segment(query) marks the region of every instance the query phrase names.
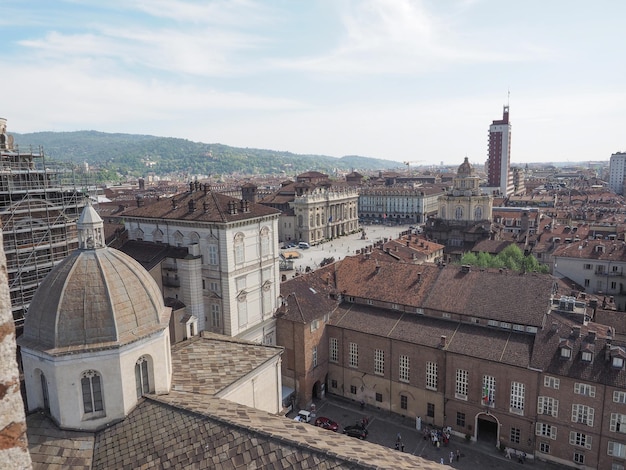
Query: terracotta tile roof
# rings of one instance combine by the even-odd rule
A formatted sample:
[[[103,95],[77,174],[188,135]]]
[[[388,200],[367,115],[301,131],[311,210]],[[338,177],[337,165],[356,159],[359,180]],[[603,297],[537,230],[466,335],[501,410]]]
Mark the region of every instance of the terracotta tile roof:
[[[432,348],[440,348],[441,337],[446,336],[445,350],[455,353],[521,367],[528,367],[531,359],[533,336],[509,331],[499,330],[478,325],[466,324],[444,319],[433,318],[415,314],[379,309],[362,305],[353,305],[344,303],[331,318],[331,325],[372,335],[378,335]]]
[[[277,355],[282,353],[282,348],[265,346],[229,337],[202,331],[201,336],[177,344],[172,347],[172,390],[211,395],[216,394],[253,370]]]
[[[482,252],[496,255],[509,246],[514,243],[512,241],[498,240],[491,240],[481,240],[476,243],[472,248],[472,252],[477,253]]]
[[[204,192],[202,189],[197,191],[180,193],[170,198],[162,200],[151,205],[128,209],[123,213],[123,217],[154,218],[175,220],[224,223],[248,219],[261,216],[277,215],[281,212],[265,205],[249,202],[246,209],[242,210],[242,201],[213,191]],[[229,206],[234,204],[234,210],[230,210]],[[193,210],[191,210],[190,202],[193,206]]]
[[[281,284],[280,289],[284,304],[278,309],[277,316],[290,321],[306,324],[315,319],[322,318],[325,314],[330,313],[337,307],[338,301],[330,297],[337,292],[334,286],[334,266],[330,265],[314,272],[295,277]]]
[[[553,254],[555,256],[582,259],[588,259],[610,261],[626,261],[626,242],[605,240],[586,240],[570,243],[558,245]]]
[[[460,266],[452,265],[441,269],[437,280],[433,285],[423,306],[430,309],[462,314],[478,318],[485,318],[528,325],[541,326],[545,315],[549,309],[549,300],[552,292],[553,282],[550,275],[531,273],[522,274],[508,271],[471,269],[465,273]]]
[[[539,331],[536,338],[533,353],[531,367],[542,370],[550,374],[570,377],[576,379],[624,388],[626,384],[626,370],[613,368],[610,360],[606,359],[605,354],[608,343],[609,349],[619,347],[626,350],[626,343],[615,339],[613,335],[608,335],[608,326],[592,323],[582,325],[565,316],[558,313],[552,313],[545,328]],[[581,351],[588,350],[592,343],[594,354],[592,362],[586,362],[581,359]],[[571,358],[561,358],[560,346],[565,344],[571,348]],[[580,333],[574,334],[574,327],[580,327]]]

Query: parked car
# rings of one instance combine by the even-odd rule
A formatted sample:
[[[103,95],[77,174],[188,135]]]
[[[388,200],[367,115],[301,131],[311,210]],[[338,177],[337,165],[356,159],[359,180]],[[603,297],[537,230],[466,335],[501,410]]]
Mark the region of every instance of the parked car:
[[[320,427],[321,427],[325,429],[331,430],[335,432],[338,430],[338,423],[335,422],[326,417],[319,417],[315,420],[314,425]]]
[[[350,425],[352,426],[347,426],[343,428],[343,433],[348,435],[352,437],[356,437],[362,440],[366,438],[368,434],[368,430],[362,426],[360,425]]]
[[[294,242],[285,242],[282,247],[284,249],[288,249],[297,247],[297,244]]]
[[[299,242],[298,244],[298,248],[303,249],[309,249],[310,247],[309,243],[305,242]]]

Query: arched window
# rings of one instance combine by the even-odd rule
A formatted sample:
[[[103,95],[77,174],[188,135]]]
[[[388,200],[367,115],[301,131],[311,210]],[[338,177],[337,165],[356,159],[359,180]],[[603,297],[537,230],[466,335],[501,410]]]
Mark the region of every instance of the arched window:
[[[481,220],[482,220],[482,210],[481,206],[477,206],[475,209],[474,214],[474,218],[476,221]]]
[[[90,370],[83,373],[81,377],[81,383],[84,413],[87,414],[94,414],[104,412],[102,385],[101,377],[99,373],[93,370]]]
[[[142,229],[141,228],[137,228],[134,233],[135,237],[135,239],[140,241],[143,240],[144,236],[144,233]]]
[[[191,245],[192,244],[199,244],[200,240],[200,237],[198,233],[196,232],[191,232],[189,235]]]
[[[50,411],[49,400],[49,395],[47,381],[45,375],[41,372],[40,376],[42,391],[43,406],[44,410],[48,412]]]
[[[159,229],[158,228],[154,230],[153,234],[153,238],[154,242],[161,243],[163,242],[163,232]]]
[[[149,369],[148,371],[149,364],[148,360],[145,356],[141,356],[136,363],[135,368],[136,390],[137,394],[137,398],[139,398],[146,394],[151,392],[150,388],[149,379]]]
[[[177,230],[174,234],[174,239],[177,247],[181,247],[183,244],[184,237],[182,233],[181,232]]]
[[[320,225],[320,215],[318,212],[316,215],[316,220],[315,225],[318,226]]]
[[[298,215],[298,225],[299,227],[303,227],[303,217],[302,215]]]
[[[462,220],[463,218],[463,208],[459,206],[459,207],[456,208],[455,213],[455,219],[458,220]]]
[[[240,232],[235,235],[234,240],[234,247],[235,263],[240,264],[244,262],[244,234]]]
[[[446,219],[446,210],[445,206],[441,206],[440,211],[441,217],[442,219]]]

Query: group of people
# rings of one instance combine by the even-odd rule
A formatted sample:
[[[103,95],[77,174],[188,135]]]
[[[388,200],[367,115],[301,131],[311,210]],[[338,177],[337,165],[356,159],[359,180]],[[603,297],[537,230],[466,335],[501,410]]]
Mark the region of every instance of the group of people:
[[[424,428],[423,436],[425,440],[430,438],[431,442],[434,447],[440,448],[442,444],[445,446],[447,446],[449,442],[451,434],[450,428],[445,428],[442,430]]]

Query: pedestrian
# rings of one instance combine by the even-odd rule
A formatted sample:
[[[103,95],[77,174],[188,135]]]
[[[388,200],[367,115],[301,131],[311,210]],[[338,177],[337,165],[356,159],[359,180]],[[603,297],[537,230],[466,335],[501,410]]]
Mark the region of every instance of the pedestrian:
[[[455,456],[454,452],[451,451],[449,455],[449,463],[452,464],[454,460],[454,454]]]
[[[398,432],[397,437],[397,441],[400,442],[401,440],[401,436],[400,432]]]
[[[458,462],[460,458],[461,455],[460,450],[457,449],[456,452],[456,461]]]
[[[401,451],[404,452],[404,449],[405,447],[403,443],[401,445]]]
[[[444,465],[444,459],[442,456],[440,459],[440,464],[443,465]]]

